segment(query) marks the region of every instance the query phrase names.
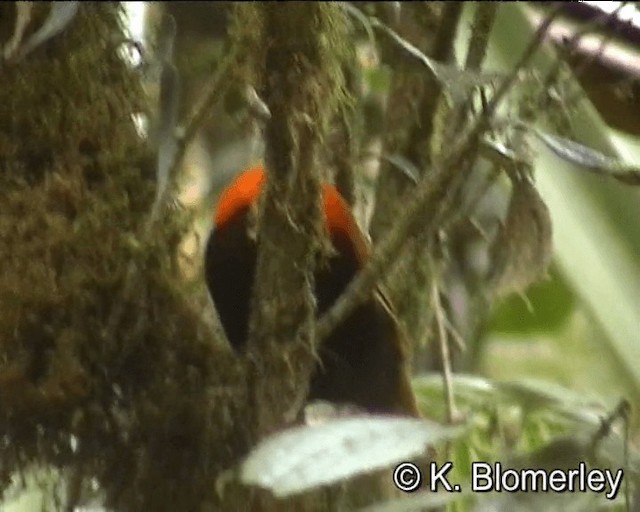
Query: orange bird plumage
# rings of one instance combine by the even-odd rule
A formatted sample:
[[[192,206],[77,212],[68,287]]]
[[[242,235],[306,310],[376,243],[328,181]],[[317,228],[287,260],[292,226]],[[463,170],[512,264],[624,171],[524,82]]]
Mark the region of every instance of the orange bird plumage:
[[[396,321],[381,297],[376,294],[360,306],[338,326],[322,345],[320,351],[321,362],[311,380],[308,400],[322,399],[336,403],[356,405],[370,412],[418,415],[406,368],[405,351]],[[257,255],[256,242],[248,234],[248,214],[259,198],[267,177],[262,166],[255,166],[243,172],[223,192],[219,200],[214,219],[214,226],[207,244],[205,256],[205,274],[207,285],[228,338],[235,350],[242,351],[247,343],[250,307]],[[327,310],[339,296],[368,258],[369,247],[350,211],[349,206],[334,186],[325,184],[322,189],[324,215],[327,229],[335,251],[315,273],[315,290],[319,315]]]

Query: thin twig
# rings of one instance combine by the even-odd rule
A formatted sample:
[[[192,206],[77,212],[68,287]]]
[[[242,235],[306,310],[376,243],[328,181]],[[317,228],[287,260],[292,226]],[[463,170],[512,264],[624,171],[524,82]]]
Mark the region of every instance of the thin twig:
[[[219,101],[230,84],[228,79],[231,66],[236,62],[240,47],[235,43],[217,69],[183,126],[180,130],[182,133],[176,137],[176,148],[167,174],[170,180],[175,177],[181,165],[187,149],[205,120],[206,115],[210,113],[214,105]],[[160,208],[153,208],[143,229],[143,235],[151,236],[149,232],[159,217]],[[156,203],[160,206],[165,205],[173,190],[170,182],[163,190],[162,194]]]
[[[616,420],[621,419],[624,423],[624,432],[623,436],[624,450],[623,456],[624,458],[624,467],[628,469],[629,459],[629,446],[630,442],[629,437],[629,417],[631,410],[631,405],[627,399],[622,399],[614,409],[606,417],[602,419],[600,427],[592,437],[591,449],[594,456],[597,445],[606,437],[610,434],[613,424]],[[629,484],[629,479],[626,479],[624,492],[625,496],[625,510],[629,511],[631,503],[631,490]]]
[[[610,434],[613,424],[617,419],[621,418],[625,420],[628,418],[631,406],[628,400],[622,399],[613,410],[606,417],[602,419],[600,427],[593,436],[592,441],[592,447],[593,449],[606,437]]]
[[[392,29],[377,19],[372,17],[370,20],[372,27],[379,29],[388,35],[394,43],[406,53],[413,58],[420,62],[431,71],[434,76],[438,76],[437,63],[432,59],[428,57],[419,49],[414,45],[405,39]]]
[[[451,322],[448,317],[449,316],[444,316],[444,320],[446,328],[459,351],[463,353],[467,351],[466,343],[463,337],[457,330]]]
[[[179,139],[175,161],[172,170],[174,171],[180,165],[186,149],[195,136],[206,116],[211,110],[213,105],[217,103],[230,84],[230,69],[236,63],[240,50],[239,45],[234,44],[231,49],[217,69],[202,95],[184,124],[184,133]]]
[[[438,328],[438,337],[442,367],[442,373],[444,388],[444,393],[448,423],[453,424],[457,415],[453,390],[452,377],[452,367],[446,325],[446,315],[443,309],[440,298],[440,292],[436,278],[432,283],[432,304],[434,309],[437,328]]]
[[[378,29],[384,33],[401,49],[409,56],[419,62],[427,68],[435,79],[440,83],[447,84],[451,82],[451,64],[440,62],[427,56],[419,49],[385,24],[375,18],[370,19],[371,26]],[[469,80],[475,80],[477,83],[478,71],[473,71],[468,73],[463,69],[457,69],[457,74],[461,77],[468,77]],[[487,81],[499,78],[499,74],[493,73],[491,74],[487,73],[486,76]],[[557,15],[554,10],[554,17]]]
[[[177,170],[181,164],[188,146],[193,139],[213,105],[220,99],[222,93],[226,90],[230,68],[236,61],[239,50],[238,45],[235,44],[217,69],[208,86],[186,121],[183,135],[178,138],[176,151],[168,174],[171,178],[176,175]],[[112,310],[107,321],[103,336],[107,338],[111,337],[120,322],[125,311],[126,303],[137,284],[136,278],[139,274],[134,261],[130,261],[126,271],[121,295]],[[143,247],[148,245],[154,234],[154,227],[160,216],[160,208],[151,210],[141,230],[140,241]],[[170,183],[164,190],[158,201],[158,205],[165,205],[173,190]],[[216,328],[217,335],[224,332]]]
[[[440,206],[446,205],[447,201],[436,200],[448,197],[457,184],[464,181],[472,166],[460,166],[468,157],[481,133],[485,130],[499,103],[517,80],[521,69],[528,63],[542,42],[551,24],[561,10],[561,5],[553,10],[539,27],[532,40],[513,70],[503,81],[485,110],[451,147],[439,161],[435,162],[431,173],[425,176],[409,200],[404,213],[384,236],[366,265],[352,281],[343,294],[320,319],[317,326],[317,344],[325,338],[372,293],[383,273],[399,254],[413,228],[419,221],[423,226],[423,232],[427,235],[432,235],[437,231],[442,214]],[[462,169],[463,172],[453,173],[451,169]]]

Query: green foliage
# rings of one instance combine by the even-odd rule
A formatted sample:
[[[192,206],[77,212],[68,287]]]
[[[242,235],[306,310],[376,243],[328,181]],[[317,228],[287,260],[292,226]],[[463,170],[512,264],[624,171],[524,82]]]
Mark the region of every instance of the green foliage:
[[[453,389],[461,421],[467,428],[467,435],[442,448],[438,457],[440,463],[453,461],[453,469],[448,475],[450,483],[456,483],[469,490],[473,462],[499,462],[506,468],[540,468],[549,471],[561,468],[574,469],[581,462],[587,462],[591,468],[623,468],[630,486],[634,486],[640,476],[640,452],[625,450],[625,437],[627,403],[617,407],[613,404],[605,405],[601,400],[588,398],[565,388],[542,381],[525,380],[501,383],[475,376],[456,374],[453,381]],[[561,495],[550,498],[546,493],[534,493],[512,498],[501,496],[500,510],[532,511],[537,510],[561,510],[579,503],[579,507],[570,510],[597,510],[604,504],[615,510],[625,510],[625,496],[622,490],[613,502],[609,503],[592,493],[567,499]],[[445,420],[443,382],[441,376],[433,374],[415,378],[415,388],[425,414],[440,420]],[[463,511],[480,509],[493,499],[482,493],[464,496],[450,509]],[[520,500],[509,505],[504,504],[507,499]],[[603,430],[603,422],[609,427]]]
[[[489,329],[496,333],[512,333],[523,334],[546,333],[558,333],[566,324],[569,317],[574,310],[576,302],[575,294],[555,268],[551,269],[548,279],[543,279],[529,288],[524,296],[512,295],[500,302],[493,313]]]

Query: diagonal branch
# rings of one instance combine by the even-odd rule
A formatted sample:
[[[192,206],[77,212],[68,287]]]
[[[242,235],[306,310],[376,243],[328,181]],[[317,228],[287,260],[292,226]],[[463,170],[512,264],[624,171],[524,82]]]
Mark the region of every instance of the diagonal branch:
[[[446,314],[441,304],[438,280],[437,279],[432,282],[432,303],[435,310],[435,316],[438,333],[437,338],[438,338],[442,364],[442,368],[443,384],[447,416],[447,420],[451,425],[455,421],[457,414],[453,389],[452,376],[452,365],[446,326]]]

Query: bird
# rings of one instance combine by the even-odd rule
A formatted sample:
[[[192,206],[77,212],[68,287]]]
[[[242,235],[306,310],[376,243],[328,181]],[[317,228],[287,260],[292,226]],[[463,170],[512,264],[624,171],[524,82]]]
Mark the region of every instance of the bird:
[[[343,320],[319,347],[319,362],[310,380],[307,402],[321,401],[343,406],[352,406],[372,414],[392,414],[417,417],[419,413],[409,377],[406,343],[388,301],[377,291]],[[243,171],[221,193],[214,215],[212,228],[206,244],[204,262],[205,281],[230,344],[239,354],[245,351],[248,338],[250,309],[257,257],[257,241],[251,235],[251,211],[257,204],[268,176],[263,164],[258,164]],[[370,253],[369,243],[358,226],[345,199],[333,185],[325,183],[322,188],[324,222],[334,250],[315,272],[315,293],[318,315],[324,313],[336,300],[367,261]]]

